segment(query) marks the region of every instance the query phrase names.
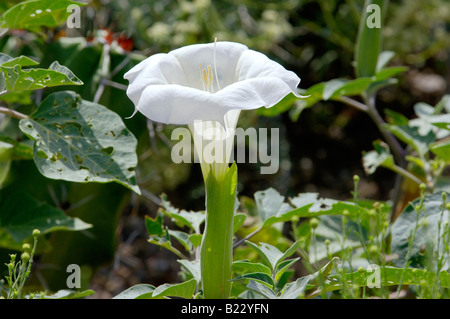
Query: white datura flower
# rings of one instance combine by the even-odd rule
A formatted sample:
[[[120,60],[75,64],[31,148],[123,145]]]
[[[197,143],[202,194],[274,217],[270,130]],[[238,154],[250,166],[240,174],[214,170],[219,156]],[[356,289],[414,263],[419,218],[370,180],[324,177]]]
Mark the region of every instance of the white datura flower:
[[[300,81],[299,77],[263,54],[250,49],[242,44],[230,42],[214,42],[215,43],[189,45],[169,52],[152,55],[127,72],[123,77],[130,82],[126,93],[136,107],[134,114],[138,111],[153,121],[169,124],[188,124],[193,134],[196,149],[203,162],[229,163],[235,130],[240,111],[273,106],[290,93],[297,95],[297,87]],[[215,150],[216,156],[212,160],[206,156],[202,156],[206,139],[224,146],[222,153]]]

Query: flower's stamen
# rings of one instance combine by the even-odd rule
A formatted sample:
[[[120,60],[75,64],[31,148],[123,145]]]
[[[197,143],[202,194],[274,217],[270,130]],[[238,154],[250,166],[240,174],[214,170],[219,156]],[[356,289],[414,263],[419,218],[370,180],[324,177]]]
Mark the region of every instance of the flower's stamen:
[[[214,77],[211,65],[208,65],[206,69],[203,68],[201,64],[200,65],[200,74],[202,82],[203,88],[206,92],[207,91],[211,93],[214,93],[213,81],[213,77]]]

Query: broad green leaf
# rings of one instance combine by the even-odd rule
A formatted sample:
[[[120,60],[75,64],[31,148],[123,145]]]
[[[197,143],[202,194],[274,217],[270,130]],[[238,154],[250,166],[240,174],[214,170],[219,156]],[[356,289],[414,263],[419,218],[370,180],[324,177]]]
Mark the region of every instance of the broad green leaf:
[[[282,299],[296,299],[303,295],[309,281],[310,281],[311,277],[308,275],[309,276],[305,276],[298,279],[294,282],[287,284],[283,290],[280,297]]]
[[[39,31],[41,27],[55,27],[65,22],[71,13],[71,12],[67,10],[70,5],[84,6],[85,4],[80,2],[65,0],[31,0],[27,1],[23,1],[12,7],[3,14],[2,19],[4,24],[3,27],[14,29],[26,29],[32,31]]]
[[[82,100],[78,94],[68,91],[54,93],[47,97],[30,117],[19,122],[20,129],[31,138],[35,140],[34,149],[34,160],[40,172],[48,178],[59,179],[76,182],[96,182],[105,183],[114,181],[140,193],[139,188],[136,184],[134,170],[137,164],[136,146],[137,142],[132,133],[128,130],[119,116],[102,105]]]
[[[41,299],[39,298],[46,299],[74,299],[85,298],[85,297],[93,295],[95,292],[92,290],[78,291],[67,289],[63,289],[58,291],[51,295],[38,295],[37,299]]]
[[[180,210],[172,206],[170,202],[167,199],[167,197],[164,193],[161,197],[162,202],[160,211],[167,216],[179,226],[181,227],[186,226],[192,229],[195,233],[200,234],[200,228],[201,224],[205,222],[205,216],[204,212],[188,212],[184,210]]]
[[[244,223],[247,215],[243,213],[237,213],[234,215],[233,226],[233,233],[236,233],[239,229]]]
[[[275,284],[271,276],[265,273],[261,273],[257,272],[259,273],[249,273],[233,278],[232,281],[247,280],[253,280],[257,282],[265,285],[269,287],[274,287]]]
[[[155,287],[151,285],[147,284],[138,284],[127,289],[115,296],[111,299],[151,299],[153,291],[154,291]]]
[[[297,257],[297,258],[286,260],[280,263],[277,268],[275,277],[275,281],[278,282],[283,275],[289,268],[291,266],[296,262],[300,260],[300,257]]]
[[[376,71],[377,73],[381,71],[387,64],[395,55],[395,52],[391,51],[382,51],[379,55],[377,61]]]
[[[193,278],[185,282],[177,284],[164,284],[154,289],[152,296],[152,298],[159,297],[178,297],[188,299],[193,297],[197,285],[197,281]]]
[[[381,141],[376,141],[372,144],[374,145],[374,150],[367,152],[363,152],[363,166],[366,173],[370,175],[374,173],[378,167],[382,166],[389,169],[393,168],[395,164],[394,159],[387,144]]]
[[[417,227],[416,234],[411,249],[410,257],[409,261],[412,267],[419,267],[424,265],[427,257],[434,258],[431,251],[438,246],[438,241],[440,241],[440,247],[443,247],[443,236],[437,239],[439,232],[442,236],[444,232],[444,223],[450,219],[449,211],[443,208],[443,202],[441,193],[425,195],[423,203],[423,209],[418,214],[415,208],[419,203],[420,199],[417,199],[410,204],[405,209],[393,224],[391,230],[392,236],[391,251],[399,256],[394,262],[394,266],[403,267],[405,263],[409,246],[408,241],[414,229]],[[441,221],[441,229],[438,228],[439,221]],[[439,252],[438,256],[442,256],[442,252]],[[450,194],[446,193],[448,199]]]
[[[60,230],[66,230],[77,231],[90,228],[93,225],[88,224],[77,218],[73,218],[66,215],[61,210],[43,203],[39,202],[26,193],[19,192],[3,200],[0,209],[0,228],[8,232],[14,240],[19,242],[32,235],[33,230],[37,228],[44,234],[50,232]]]
[[[435,154],[447,162],[450,162],[450,141],[446,141],[434,143],[430,145],[430,150]]]
[[[293,209],[284,201],[284,196],[280,195],[274,188],[270,188],[263,191],[257,191],[254,195],[255,201],[259,215],[264,224],[263,226],[266,227],[270,225],[266,222],[273,217],[279,217]]]
[[[14,58],[2,53],[0,53],[0,67],[9,67],[11,68],[17,65],[22,66],[29,66],[38,65],[39,63],[28,57],[23,55],[18,57]]]
[[[375,75],[377,69],[378,59],[381,49],[381,36],[384,13],[388,1],[382,0],[366,0],[364,5],[359,27],[355,49],[356,73],[357,77],[369,77]]]
[[[162,223],[162,217],[159,213],[154,219],[148,216],[145,216],[145,225],[148,233],[152,236],[152,235],[161,236],[164,234],[164,231]]]
[[[0,82],[1,85],[0,90],[2,92],[17,92],[27,90],[32,90],[41,89],[46,87],[50,87],[66,85],[81,85],[84,83],[74,75],[69,69],[55,61],[50,65],[48,69],[35,68],[29,69],[23,69],[19,64],[9,67],[2,65],[0,67],[2,72]],[[12,61],[5,63],[7,64]]]
[[[253,263],[249,261],[245,260],[239,260],[241,261],[237,261],[233,262],[232,266],[234,271],[238,272],[253,273],[264,273],[270,276],[272,272],[270,268],[261,263]]]
[[[271,289],[265,285],[261,283],[251,280],[247,286],[247,288],[268,299],[277,299],[277,296],[275,292]]]
[[[295,253],[300,244],[300,240],[298,240],[289,248],[283,253],[276,247],[266,243],[259,243],[258,245],[253,243],[249,241],[246,241],[247,244],[255,250],[266,263],[270,268],[274,272],[276,272],[278,266],[282,261],[290,256]]]
[[[399,66],[395,67],[391,67],[383,69],[377,72],[375,76],[375,81],[381,81],[386,80],[393,77],[394,76],[407,71],[408,69],[407,67]]]
[[[192,276],[197,282],[198,283],[200,283],[201,279],[200,261],[198,260],[191,261],[184,259],[180,259],[182,260],[177,260]]]
[[[190,242],[191,242],[194,247],[195,248],[200,246],[203,236],[202,234],[190,234],[188,238]]]
[[[175,238],[186,250],[187,251],[192,251],[193,249],[193,247],[191,242],[189,239],[189,235],[186,233],[181,231],[175,230],[171,230],[169,229],[168,231],[171,238]]]
[[[338,98],[342,96],[349,96],[362,95],[369,85],[375,81],[371,78],[365,77],[367,78],[360,78],[352,80],[346,80],[338,79],[327,82],[323,95],[323,99],[325,100]]]
[[[434,132],[430,131],[425,135],[420,134],[420,131],[418,127],[413,127],[405,125],[385,125],[384,127],[392,133],[398,138],[402,141],[409,145],[415,150],[422,156],[424,156],[428,152],[430,144],[435,141],[436,137]]]

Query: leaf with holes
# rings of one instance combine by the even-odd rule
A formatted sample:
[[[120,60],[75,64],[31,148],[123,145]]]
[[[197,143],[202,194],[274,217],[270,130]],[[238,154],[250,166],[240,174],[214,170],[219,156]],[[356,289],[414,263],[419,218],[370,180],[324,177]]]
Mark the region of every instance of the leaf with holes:
[[[72,12],[68,9],[70,5],[83,6],[86,4],[68,0],[30,0],[28,1],[24,1],[12,7],[3,14],[0,24],[1,27],[13,29],[24,29],[32,31],[39,31],[43,27],[55,27],[65,22]]]
[[[79,79],[66,67],[61,65],[56,61],[52,63],[48,69],[36,68],[26,69],[22,69],[22,61],[14,59],[0,65],[0,92],[16,92],[40,89],[47,87],[51,87],[65,85],[81,85],[84,83]],[[17,64],[12,65],[15,60]]]
[[[54,93],[47,97],[30,117],[19,122],[20,129],[28,136],[35,140],[33,150],[34,160],[40,172],[49,179],[59,179],[76,182],[94,182],[105,183],[114,181],[127,187],[135,192],[141,193],[135,181],[135,168],[137,164],[136,146],[137,141],[133,134],[127,129],[122,120],[118,115],[101,105],[83,100],[78,94],[68,91]]]

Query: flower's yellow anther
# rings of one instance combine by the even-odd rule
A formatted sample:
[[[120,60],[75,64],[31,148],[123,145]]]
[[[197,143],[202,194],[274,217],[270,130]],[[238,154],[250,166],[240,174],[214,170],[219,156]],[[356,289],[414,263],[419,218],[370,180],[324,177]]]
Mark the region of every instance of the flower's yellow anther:
[[[201,64],[200,65],[200,74],[204,90],[206,90],[212,93],[213,93],[213,85],[214,73],[211,66],[212,65],[208,65],[206,69],[203,68]]]

